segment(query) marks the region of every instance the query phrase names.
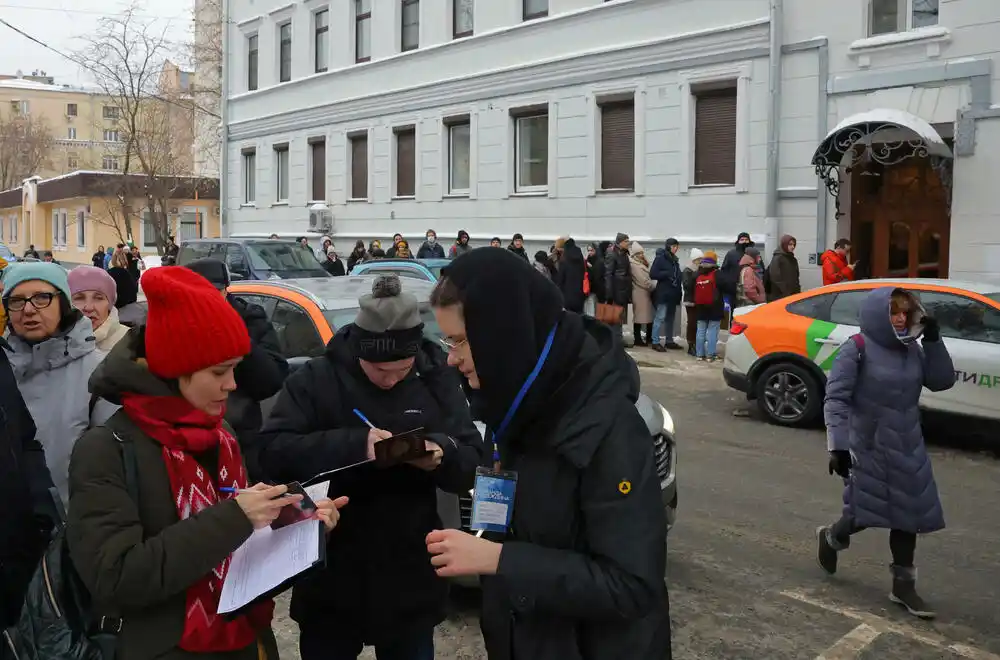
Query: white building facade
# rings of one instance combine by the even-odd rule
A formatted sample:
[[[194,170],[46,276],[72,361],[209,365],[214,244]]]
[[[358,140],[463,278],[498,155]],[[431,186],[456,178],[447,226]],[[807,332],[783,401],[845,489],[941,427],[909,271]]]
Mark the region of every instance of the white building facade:
[[[225,231],[231,235],[309,235],[309,208],[329,207],[333,227],[314,226],[315,234],[332,232],[342,253],[355,241],[404,234],[416,247],[429,227],[447,244],[463,229],[476,245],[522,233],[531,247],[545,247],[562,234],[587,242],[611,239],[621,231],[653,249],[673,235],[686,247],[725,249],[745,230],[770,253],[783,233],[796,236],[805,285],[818,284],[815,256],[839,237],[849,237],[872,273],[1000,279],[1000,227],[988,180],[1000,146],[1000,111],[992,106],[1000,91],[994,64],[1000,4],[974,0],[849,0],[837,4],[802,0],[252,0],[230,0],[227,22],[224,176]]]

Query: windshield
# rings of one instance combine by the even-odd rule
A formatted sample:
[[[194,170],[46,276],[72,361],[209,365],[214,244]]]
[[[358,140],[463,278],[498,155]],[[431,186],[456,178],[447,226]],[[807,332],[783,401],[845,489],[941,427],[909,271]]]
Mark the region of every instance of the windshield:
[[[299,245],[289,243],[267,242],[248,242],[246,246],[252,269],[276,272],[295,271],[297,276],[305,277],[312,276],[327,276],[328,274],[319,263],[312,251]]]
[[[8,247],[4,245],[0,245],[0,257],[1,257],[9,261],[13,260],[14,255],[12,251]]]
[[[323,313],[325,317],[335,332],[345,325],[353,323],[359,311],[358,307],[348,309],[328,310]],[[424,329],[423,333],[425,337],[440,345],[442,335],[433,312],[431,308],[422,306],[421,311],[421,318],[424,324]]]

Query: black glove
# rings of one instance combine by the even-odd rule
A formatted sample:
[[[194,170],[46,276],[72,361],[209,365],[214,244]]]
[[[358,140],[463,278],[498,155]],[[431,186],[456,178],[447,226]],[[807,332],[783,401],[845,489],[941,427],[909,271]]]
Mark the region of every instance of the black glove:
[[[923,325],[923,337],[924,341],[936,342],[940,340],[940,329],[938,321],[934,318],[929,316],[923,316],[920,323]]]
[[[829,452],[830,456],[828,466],[830,476],[836,474],[845,479],[850,478],[850,471],[853,466],[853,462],[849,451],[845,450],[834,450]]]

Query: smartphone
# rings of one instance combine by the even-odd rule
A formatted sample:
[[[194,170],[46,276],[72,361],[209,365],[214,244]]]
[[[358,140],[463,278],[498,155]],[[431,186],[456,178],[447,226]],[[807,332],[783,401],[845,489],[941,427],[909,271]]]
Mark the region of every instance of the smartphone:
[[[298,502],[289,504],[281,509],[278,516],[271,524],[271,528],[275,530],[301,521],[311,519],[318,508],[315,503],[306,492],[302,485],[298,482],[293,482],[287,485],[287,494],[282,496],[283,497],[290,495],[301,495],[302,499]]]
[[[423,427],[399,434],[378,442],[374,446],[376,464],[382,467],[389,467],[420,458],[430,453],[426,448],[424,437]]]

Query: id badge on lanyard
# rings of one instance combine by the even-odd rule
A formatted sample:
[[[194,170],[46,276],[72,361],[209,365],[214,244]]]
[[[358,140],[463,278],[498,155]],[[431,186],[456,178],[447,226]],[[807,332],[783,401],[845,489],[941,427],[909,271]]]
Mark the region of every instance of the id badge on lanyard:
[[[505,432],[522,401],[541,370],[550,352],[558,326],[557,323],[550,332],[536,365],[525,381],[497,430],[493,434],[493,469],[477,468],[473,496],[473,506],[469,529],[476,531],[480,538],[484,532],[506,533],[510,527],[516,496],[517,472],[509,470],[502,470],[498,444],[500,436]]]

